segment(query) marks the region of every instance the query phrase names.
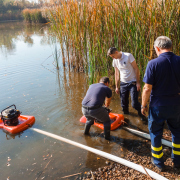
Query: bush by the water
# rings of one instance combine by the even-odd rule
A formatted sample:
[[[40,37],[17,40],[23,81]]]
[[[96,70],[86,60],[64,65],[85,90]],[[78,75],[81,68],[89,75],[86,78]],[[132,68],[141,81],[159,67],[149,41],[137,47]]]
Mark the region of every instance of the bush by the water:
[[[147,62],[156,56],[153,45],[155,39],[159,36],[164,35],[170,37],[173,43],[173,52],[180,55],[180,0],[98,0],[86,0],[82,1],[76,0],[62,0],[58,5],[57,3],[50,7],[48,12],[51,24],[58,38],[62,48],[63,64],[75,67],[80,71],[83,70],[87,72],[91,80],[91,83],[97,81],[98,74],[101,75],[109,75],[113,73],[111,64],[112,60],[106,56],[108,49],[112,46],[116,47],[120,50],[132,53],[134,56],[140,69],[142,79],[147,63]]]
[[[23,16],[25,21],[29,23],[45,23],[47,22],[46,18],[42,16],[42,11],[39,9],[24,9],[23,12]]]
[[[8,0],[0,0],[0,21],[5,21],[18,20],[22,20],[23,18],[22,14],[22,10],[26,8],[37,8],[42,6],[42,5],[32,2],[31,2],[27,0],[20,1]]]

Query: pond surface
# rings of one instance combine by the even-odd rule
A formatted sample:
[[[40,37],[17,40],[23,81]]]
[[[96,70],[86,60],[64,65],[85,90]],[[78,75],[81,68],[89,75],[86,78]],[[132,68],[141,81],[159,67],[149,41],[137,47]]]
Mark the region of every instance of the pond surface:
[[[88,88],[86,76],[82,73],[70,72],[65,71],[61,66],[59,70],[56,69],[54,59],[55,45],[52,41],[53,38],[47,26],[43,25],[38,25],[34,26],[26,25],[21,22],[14,22],[10,23],[0,23],[0,80],[1,84],[0,93],[0,110],[1,110],[12,104],[16,104],[17,109],[21,110],[23,115],[35,115],[36,121],[33,127],[41,129],[98,149],[118,156],[123,157],[126,152],[126,144],[142,141],[142,139],[131,134],[120,128],[111,133],[115,140],[111,142],[106,141],[101,134],[102,131],[98,128],[93,126],[91,128],[91,137],[86,137],[83,135],[84,125],[78,122],[82,115],[81,108],[81,102]],[[102,158],[84,150],[78,148],[37,133],[30,129],[28,129],[18,136],[11,136],[0,130],[0,165],[1,179],[17,180],[48,179],[61,179],[61,177],[92,170],[105,165],[106,159]],[[131,115],[125,116],[126,120],[133,126],[145,131],[147,131],[147,126],[142,123],[134,110],[130,108]],[[112,102],[110,107],[114,113],[122,113],[120,106],[120,100],[118,95],[113,94]],[[66,179],[75,179],[75,177],[65,178]],[[59,57],[59,63],[61,63],[61,57]]]

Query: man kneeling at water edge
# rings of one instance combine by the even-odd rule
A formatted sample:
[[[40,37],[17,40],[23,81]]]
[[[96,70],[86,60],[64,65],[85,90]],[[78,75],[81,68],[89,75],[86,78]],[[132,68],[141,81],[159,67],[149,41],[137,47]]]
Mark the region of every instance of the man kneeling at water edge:
[[[90,85],[90,86],[82,102],[82,112],[86,118],[87,120],[85,126],[84,134],[89,134],[90,127],[94,124],[94,120],[96,119],[104,124],[104,131],[105,139],[110,140],[110,127],[111,125],[109,115],[106,109],[102,107],[102,106],[105,101],[105,106],[108,107],[109,107],[112,95],[112,92],[110,88],[109,87],[109,78],[107,77],[102,77],[100,80],[100,82],[95,84]]]

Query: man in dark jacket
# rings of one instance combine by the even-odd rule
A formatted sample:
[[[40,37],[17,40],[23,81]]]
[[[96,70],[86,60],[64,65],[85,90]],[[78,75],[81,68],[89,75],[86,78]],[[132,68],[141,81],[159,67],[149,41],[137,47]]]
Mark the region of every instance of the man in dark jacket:
[[[110,125],[111,127],[109,115],[106,109],[102,107],[105,101],[105,106],[108,107],[109,107],[112,95],[112,92],[110,88],[109,87],[109,78],[107,77],[102,77],[100,80],[100,82],[95,84],[90,85],[90,86],[82,102],[82,111],[87,120],[85,126],[84,134],[88,134],[91,126],[92,125],[94,124],[94,120],[96,119],[99,121],[103,122],[104,126],[104,131],[105,139],[110,140]]]
[[[143,81],[146,83],[143,89],[142,99],[142,103],[141,112],[145,115],[147,108],[147,102],[150,95],[150,100],[148,121],[148,125],[151,138],[152,161],[160,170],[164,170],[164,164],[162,146],[161,140],[162,138],[164,122],[167,121],[168,126],[172,134],[172,159],[174,163],[174,168],[180,168],[180,57],[171,52],[172,44],[171,40],[165,36],[159,36],[154,43],[154,46],[156,53],[158,56],[157,58],[152,60],[148,63]]]

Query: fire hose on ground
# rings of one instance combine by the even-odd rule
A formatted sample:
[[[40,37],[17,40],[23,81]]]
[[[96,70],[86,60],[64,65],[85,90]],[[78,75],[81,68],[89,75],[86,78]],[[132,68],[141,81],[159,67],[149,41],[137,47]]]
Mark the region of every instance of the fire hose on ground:
[[[100,150],[98,150],[76,142],[62,137],[45,131],[35,128],[29,128],[32,130],[39,133],[50,137],[64,142],[75,146],[85,150],[89,151],[102,157],[106,158],[115,162],[119,163],[136,170],[147,175],[148,172],[148,174],[153,178],[159,180],[168,180],[168,179],[160,175],[149,169],[145,168],[140,165],[134,163],[124,159],[108,153],[104,152]],[[147,173],[145,172],[147,171]]]

